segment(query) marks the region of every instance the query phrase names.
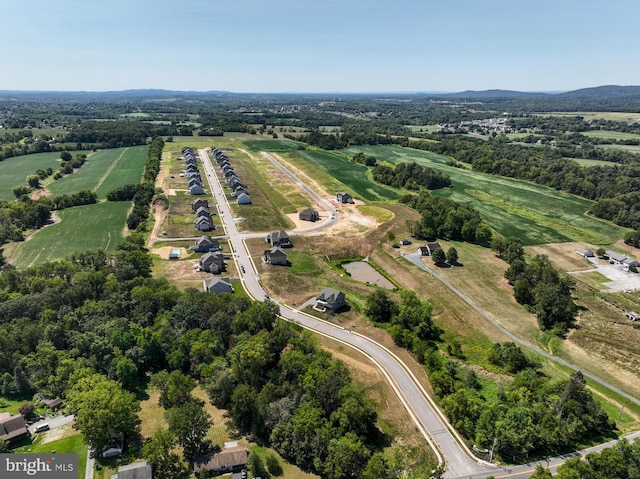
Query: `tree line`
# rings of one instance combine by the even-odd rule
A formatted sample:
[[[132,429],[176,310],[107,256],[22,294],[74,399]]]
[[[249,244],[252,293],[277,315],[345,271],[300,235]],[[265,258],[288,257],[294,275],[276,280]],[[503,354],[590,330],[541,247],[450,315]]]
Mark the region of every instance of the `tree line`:
[[[372,171],[374,180],[386,185],[392,186],[396,188],[405,188],[411,190],[417,190],[422,187],[432,190],[443,188],[451,186],[451,181],[449,175],[437,171],[431,168],[421,166],[414,162],[408,163],[403,162],[398,164],[395,168],[385,165],[378,165],[374,166]]]

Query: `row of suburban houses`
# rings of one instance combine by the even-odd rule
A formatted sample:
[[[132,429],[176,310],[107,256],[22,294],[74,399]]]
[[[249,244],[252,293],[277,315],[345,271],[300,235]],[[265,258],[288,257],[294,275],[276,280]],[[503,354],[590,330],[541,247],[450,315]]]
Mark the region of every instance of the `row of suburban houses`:
[[[211,151],[229,188],[230,188],[232,192],[231,194],[235,197],[238,204],[251,204],[251,200],[247,188],[240,180],[233,168],[226,154],[221,150],[214,146],[211,146]]]

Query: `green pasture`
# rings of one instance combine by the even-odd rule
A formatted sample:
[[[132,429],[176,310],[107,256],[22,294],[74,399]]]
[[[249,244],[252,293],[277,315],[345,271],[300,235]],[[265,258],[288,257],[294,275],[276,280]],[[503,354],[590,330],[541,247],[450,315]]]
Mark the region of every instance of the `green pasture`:
[[[566,159],[574,161],[582,166],[588,167],[593,166],[614,166],[618,164],[610,161],[590,159],[574,158],[564,158]]]
[[[84,165],[77,171],[49,184],[47,188],[53,197],[63,194],[71,194],[86,190],[96,191],[99,198],[104,198],[107,192],[128,183],[139,183],[142,174],[148,149],[147,145],[122,148],[101,150],[88,157]]]
[[[640,140],[640,135],[631,133],[621,132],[606,130],[591,130],[589,131],[581,132],[582,135],[589,137],[608,139],[617,140]]]
[[[78,432],[58,440],[45,443],[42,443],[42,435],[39,435],[34,438],[32,443],[15,449],[11,452],[18,454],[48,454],[52,453],[65,454],[78,454],[78,469],[77,474],[78,478],[83,479],[85,475],[87,456],[87,446],[84,442],[82,435]]]
[[[0,162],[0,199],[7,200],[13,200],[15,197],[12,192],[13,187],[27,184],[27,176],[33,174],[39,169],[46,169],[50,167],[56,170],[60,165],[60,152],[48,152],[46,153],[39,153],[8,158]],[[79,152],[73,152],[74,155]]]
[[[628,152],[636,154],[640,154],[640,145],[630,145],[608,144],[610,145],[604,144],[606,145],[597,145],[598,148],[607,149],[619,149],[624,150]]]
[[[590,217],[585,214],[591,205],[591,201],[546,187],[523,181],[453,167],[445,164],[449,157],[429,152],[394,146],[367,146],[354,147],[344,150],[349,156],[359,151],[385,161],[395,164],[412,161],[449,174],[452,181],[452,187],[434,191],[433,194],[451,199],[471,206],[479,211],[482,218],[501,234],[508,237],[518,237],[527,245],[575,241],[584,241],[594,244],[608,244],[622,237],[626,230],[606,222]]]
[[[431,133],[436,132],[442,129],[442,127],[441,126],[433,125],[404,125],[405,127],[410,129],[414,133]]]
[[[248,140],[243,142],[247,149],[255,152],[266,151],[271,152],[290,151],[297,150],[299,146],[304,144],[296,141],[285,139],[286,140],[273,139],[271,140]]]
[[[97,204],[80,206],[58,211],[61,221],[35,232],[30,240],[20,243],[14,254],[12,262],[17,268],[25,268],[37,264],[62,259],[76,252],[93,249],[100,249],[111,252],[123,240],[123,231],[128,210],[131,206],[131,202],[102,202]]]
[[[600,119],[623,122],[633,122],[640,121],[640,113],[616,112],[582,112],[554,112],[534,113],[535,115],[542,116],[550,116],[573,117],[580,116],[587,120],[595,120]]]
[[[321,172],[329,175],[336,179],[344,185],[354,193],[356,198],[366,201],[393,200],[397,199],[399,195],[395,190],[377,183],[371,179],[368,168],[362,165],[351,162],[346,158],[337,154],[319,150],[306,150],[293,153],[303,159]],[[314,173],[307,168],[304,169],[315,179]]]

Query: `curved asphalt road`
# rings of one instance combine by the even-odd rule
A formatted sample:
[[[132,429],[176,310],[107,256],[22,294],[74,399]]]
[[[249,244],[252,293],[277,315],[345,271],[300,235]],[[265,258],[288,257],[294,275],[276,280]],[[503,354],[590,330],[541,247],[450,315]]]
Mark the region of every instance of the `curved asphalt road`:
[[[481,460],[474,460],[462,440],[424,390],[408,368],[392,352],[364,336],[326,322],[280,304],[280,315],[284,318],[316,332],[348,345],[364,353],[380,368],[398,395],[421,432],[437,454],[440,461],[444,459],[447,469],[445,478],[467,477],[474,475],[481,477],[489,476],[496,471],[494,466],[480,465]],[[231,215],[230,208],[219,179],[205,149],[199,151],[212,192],[216,198],[221,219],[234,251],[234,257],[245,290],[257,300],[265,299],[266,294],[259,283],[259,278],[244,241],[244,235],[239,233]],[[330,204],[312,192],[312,196],[320,203],[333,209]],[[295,177],[280,165],[280,169],[291,177]],[[280,164],[272,157],[268,157],[276,165]],[[305,191],[310,192],[304,184]],[[295,178],[296,183],[302,184]]]
[[[548,467],[553,471],[571,455],[557,457],[524,465],[498,468],[474,457],[461,439],[406,365],[390,350],[366,337],[318,319],[279,303],[281,316],[306,328],[355,348],[367,356],[377,365],[396,392],[420,431],[436,453],[440,461],[446,464],[445,478],[478,479],[487,477],[524,479],[531,475],[537,464]],[[266,294],[259,283],[259,277],[243,238],[250,236],[239,233],[233,220],[227,199],[219,179],[205,150],[200,150],[200,155],[212,192],[217,199],[217,205],[224,228],[235,253],[234,258],[245,290],[256,299],[266,299]],[[440,280],[499,330],[518,343],[564,366],[577,370],[573,365],[520,339],[508,331],[443,278],[424,264],[418,253],[403,256],[408,260]],[[335,211],[333,218],[337,219],[337,211],[327,202],[313,192],[269,154],[262,154],[272,162],[329,211]],[[612,390],[639,405],[638,399],[588,373],[582,372],[585,376]],[[616,441],[611,442],[571,454],[576,455],[600,450],[613,445]],[[640,431],[627,436],[628,440],[640,437]]]

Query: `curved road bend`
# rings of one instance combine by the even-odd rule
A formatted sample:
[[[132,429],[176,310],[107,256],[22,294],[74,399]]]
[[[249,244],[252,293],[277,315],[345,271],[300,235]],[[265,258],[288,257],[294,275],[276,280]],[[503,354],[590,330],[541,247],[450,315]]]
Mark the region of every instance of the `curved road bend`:
[[[581,370],[568,362],[537,347],[521,339],[510,332],[501,325],[485,311],[478,306],[471,300],[435,271],[424,264],[421,258],[420,253],[405,254],[403,257],[423,270],[429,273],[450,289],[477,312],[499,330],[514,341],[556,363],[576,371],[581,371],[584,376],[616,393],[634,403],[640,406],[640,400],[633,396],[608,383],[592,374]]]
[[[440,411],[428,401],[428,397],[401,361],[385,348],[365,337],[279,304],[281,316],[302,326],[337,340],[358,350],[370,357],[383,372],[387,378],[421,431],[433,446],[429,436],[438,444],[439,448],[435,448],[437,454],[442,453],[447,469],[444,477],[451,478],[486,477],[495,474],[496,468],[481,465],[469,456],[455,437],[448,423]],[[218,177],[214,170],[206,150],[199,150],[212,193],[218,201],[218,209],[231,245],[235,253],[234,257],[243,284],[248,293],[256,299],[263,299],[266,295],[259,282],[258,276],[248,251],[243,241],[243,235],[239,233],[231,215],[230,208]]]

